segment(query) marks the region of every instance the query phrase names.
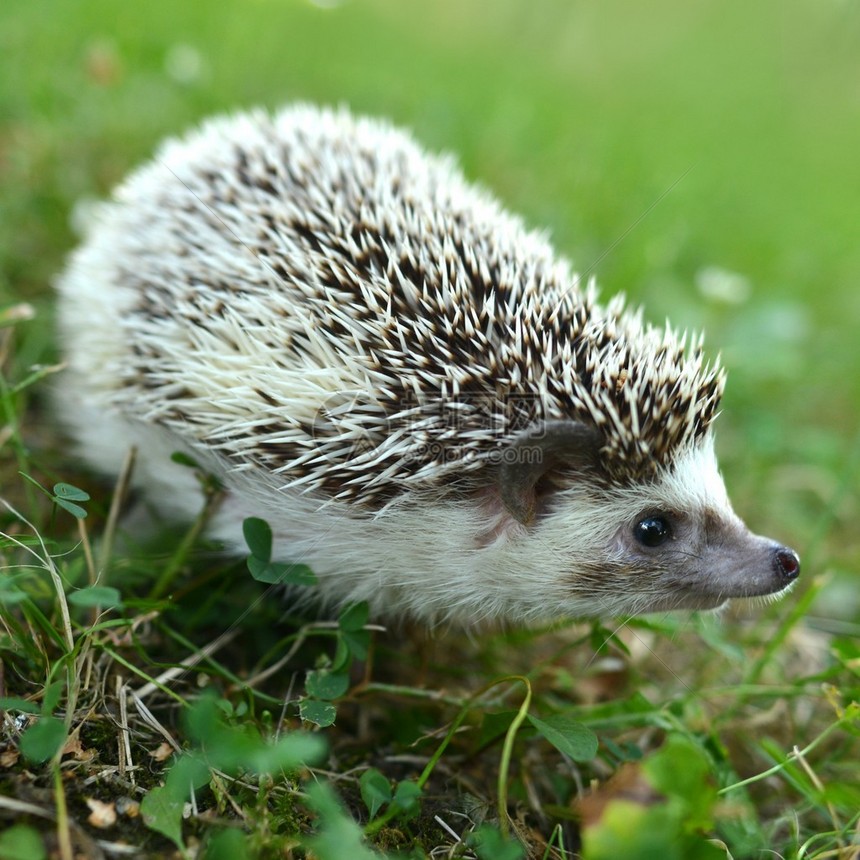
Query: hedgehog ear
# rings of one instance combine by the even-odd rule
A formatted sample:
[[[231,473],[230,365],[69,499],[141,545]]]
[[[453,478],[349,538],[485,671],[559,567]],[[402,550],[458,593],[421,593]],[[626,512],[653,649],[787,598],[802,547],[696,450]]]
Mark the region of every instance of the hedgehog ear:
[[[522,524],[529,525],[533,522],[537,509],[536,484],[552,468],[563,465],[582,470],[599,468],[599,454],[604,439],[594,426],[571,420],[555,420],[537,424],[518,435],[502,453],[502,460],[498,475],[498,484],[502,502],[513,517]]]

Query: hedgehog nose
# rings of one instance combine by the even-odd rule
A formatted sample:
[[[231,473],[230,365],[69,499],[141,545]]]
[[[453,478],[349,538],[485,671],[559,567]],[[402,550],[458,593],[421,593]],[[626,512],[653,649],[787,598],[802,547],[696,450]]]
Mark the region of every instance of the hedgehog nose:
[[[790,582],[797,578],[800,572],[800,560],[798,554],[792,549],[785,547],[777,547],[774,552],[774,566],[776,570],[786,582]]]

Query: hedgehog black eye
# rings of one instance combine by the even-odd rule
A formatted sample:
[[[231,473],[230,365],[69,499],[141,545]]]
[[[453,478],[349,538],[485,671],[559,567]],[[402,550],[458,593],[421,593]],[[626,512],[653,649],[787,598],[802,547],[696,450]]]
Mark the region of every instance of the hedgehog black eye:
[[[664,517],[658,516],[648,516],[637,522],[634,528],[634,535],[638,542],[647,547],[656,547],[661,545],[671,537],[671,530],[668,522]]]

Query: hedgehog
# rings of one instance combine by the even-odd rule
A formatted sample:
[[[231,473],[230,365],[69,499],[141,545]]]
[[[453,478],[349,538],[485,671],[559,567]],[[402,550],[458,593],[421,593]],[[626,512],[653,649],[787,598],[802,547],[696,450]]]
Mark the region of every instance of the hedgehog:
[[[228,552],[242,552],[244,518],[261,516],[273,529],[275,559],[309,565],[318,578],[317,598],[331,607],[366,600],[377,618],[469,627],[492,622],[525,625],[544,620],[719,608],[732,598],[778,595],[798,577],[801,562],[794,550],[751,532],[733,511],[714,457],[713,428],[724,386],[724,370],[703,358],[702,339],[649,324],[619,296],[601,305],[593,278],[584,283],[547,240],[466,179],[451,157],[427,153],[411,136],[384,121],[354,116],[347,111],[294,105],[275,113],[260,110],[212,119],[180,139],[169,140],[96,210],[86,236],[58,280],[58,322],[67,365],[60,393],[61,413],[82,457],[100,472],[118,473],[130,445],[138,450],[134,481],[163,517],[193,518],[204,504],[199,477],[171,456],[181,451],[222,484],[223,494],[207,528]]]

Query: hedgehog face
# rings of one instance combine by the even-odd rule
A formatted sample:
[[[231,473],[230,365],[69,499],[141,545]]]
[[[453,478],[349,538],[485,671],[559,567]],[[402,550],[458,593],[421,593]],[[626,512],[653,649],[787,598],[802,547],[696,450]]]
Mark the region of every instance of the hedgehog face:
[[[799,573],[799,565],[793,553],[768,539],[754,535],[735,517],[727,517],[724,511],[709,509],[681,512],[665,509],[648,510],[618,530],[619,559],[624,559],[615,572],[660,586],[661,594],[644,611],[668,609],[709,609],[721,606],[730,598],[770,595],[783,591]]]
[[[564,581],[567,596],[559,595],[571,614],[634,614],[675,609],[711,609],[723,605],[729,598],[774,595],[786,589],[799,573],[799,561],[795,553],[771,540],[752,534],[733,512],[716,464],[710,439],[681,453],[671,469],[659,473],[651,482],[608,491],[573,477],[568,487],[541,501],[546,508],[532,535],[537,542],[545,543],[556,564],[568,556],[571,573]]]

